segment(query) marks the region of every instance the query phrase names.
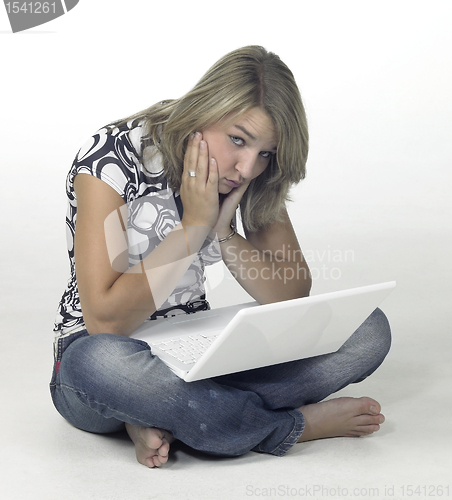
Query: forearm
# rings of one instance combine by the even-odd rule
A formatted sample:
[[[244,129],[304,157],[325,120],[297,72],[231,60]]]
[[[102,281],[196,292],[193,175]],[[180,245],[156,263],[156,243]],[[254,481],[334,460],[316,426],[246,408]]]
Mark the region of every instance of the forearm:
[[[87,304],[82,304],[86,324],[90,333],[113,333],[128,336],[162,305],[177,285],[189,267],[208,234],[208,229],[201,227],[184,227],[180,223],[167,236],[145,259],[120,275],[109,289],[95,297],[91,297]]]
[[[222,258],[231,273],[243,288],[256,300],[262,304],[292,299],[310,295],[311,278],[307,264],[303,257],[301,250],[283,253],[264,251],[259,250],[246,239],[237,234],[230,239],[221,243]]]

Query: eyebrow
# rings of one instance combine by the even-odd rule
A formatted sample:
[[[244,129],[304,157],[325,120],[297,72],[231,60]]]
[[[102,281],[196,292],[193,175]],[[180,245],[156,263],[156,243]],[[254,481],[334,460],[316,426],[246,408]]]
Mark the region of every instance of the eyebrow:
[[[246,128],[240,125],[235,124],[234,127],[240,130],[252,140],[255,141],[257,140]],[[276,151],[278,149],[275,147],[272,149]]]
[[[257,140],[246,128],[240,125],[233,125],[240,130],[245,134],[251,139],[255,141]]]

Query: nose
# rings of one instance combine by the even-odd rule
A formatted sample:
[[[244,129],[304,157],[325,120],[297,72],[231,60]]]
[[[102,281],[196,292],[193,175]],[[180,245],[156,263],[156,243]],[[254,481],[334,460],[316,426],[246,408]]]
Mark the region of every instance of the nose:
[[[237,160],[235,168],[239,173],[242,179],[245,180],[252,178],[253,174],[254,168],[257,162],[257,155],[250,151],[242,151]]]

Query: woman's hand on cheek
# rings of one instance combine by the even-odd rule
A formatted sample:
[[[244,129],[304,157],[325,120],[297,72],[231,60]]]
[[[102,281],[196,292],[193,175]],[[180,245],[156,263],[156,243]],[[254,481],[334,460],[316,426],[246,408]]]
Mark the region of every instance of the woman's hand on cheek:
[[[239,204],[243,196],[251,181],[246,181],[237,188],[235,188],[224,198],[220,208],[218,219],[214,228],[219,238],[223,238],[230,234],[231,230],[230,225],[231,221],[234,217]]]
[[[208,146],[206,142],[202,140],[202,133],[198,133],[190,135],[184,160],[184,166],[180,191],[184,211],[182,223],[186,226],[204,226],[209,228],[213,228],[217,222],[219,211],[218,178],[218,169],[216,161],[213,159],[209,162]]]

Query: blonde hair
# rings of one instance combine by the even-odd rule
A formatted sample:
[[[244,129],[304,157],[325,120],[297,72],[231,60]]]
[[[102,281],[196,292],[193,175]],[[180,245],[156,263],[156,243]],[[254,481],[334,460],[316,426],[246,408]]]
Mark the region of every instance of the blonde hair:
[[[308,153],[308,129],[304,107],[293,74],[277,55],[259,46],[247,46],[229,53],[212,66],[191,91],[179,99],[159,103],[127,119],[144,119],[145,140],[142,159],[149,160],[149,155],[155,154],[156,148],[146,148],[154,144],[163,157],[165,175],[171,188],[176,191],[180,188],[185,150],[190,132],[203,130],[231,114],[240,115],[255,107],[263,109],[272,119],[278,139],[277,152],[264,172],[251,182],[240,203],[242,221],[245,229],[252,232],[280,219],[290,187],[305,177],[305,169]]]

